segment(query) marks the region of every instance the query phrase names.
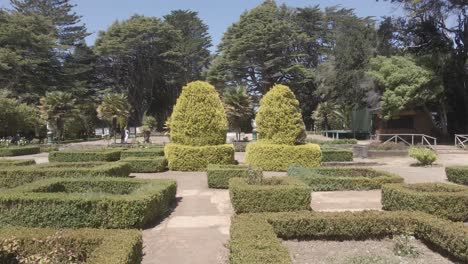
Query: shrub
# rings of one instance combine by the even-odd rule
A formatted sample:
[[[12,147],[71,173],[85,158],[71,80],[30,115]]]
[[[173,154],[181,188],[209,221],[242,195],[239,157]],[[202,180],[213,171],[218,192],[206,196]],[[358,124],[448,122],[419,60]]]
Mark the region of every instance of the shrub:
[[[288,250],[277,237],[285,239],[331,239],[342,240],[347,239],[351,240],[378,239],[383,237],[403,234],[410,232],[423,241],[434,246],[448,255],[463,262],[468,262],[468,230],[462,223],[455,223],[426,214],[413,212],[390,212],[367,211],[363,212],[318,213],[314,212],[265,213],[261,214],[242,214],[234,217],[231,226],[229,246],[230,254],[229,258],[230,263],[241,264],[269,264],[273,263],[286,264],[292,264]]]
[[[311,189],[303,183],[293,178],[287,177],[274,177],[272,178],[265,178],[258,182],[251,183],[248,179],[242,178],[233,178],[229,180],[229,191],[232,204],[235,212],[237,213],[260,212],[276,212],[287,211],[310,210],[311,196]]]
[[[305,136],[305,129],[298,101],[292,91],[286,85],[275,85],[269,92],[264,95],[260,102],[260,106],[256,118],[257,130],[259,135],[259,139],[275,144],[280,144],[293,145],[304,142]]]
[[[38,181],[17,188],[4,191],[0,193],[0,226],[13,225],[32,227],[66,227],[79,228],[83,227],[108,228],[142,228],[153,222],[164,215],[170,208],[171,204],[175,201],[176,187],[176,182],[171,180],[150,180],[134,179],[100,178],[62,179],[57,178]]]
[[[353,161],[353,153],[351,150],[345,149],[327,149],[322,148],[322,162],[346,162]]]
[[[309,143],[312,143],[322,145],[353,145],[358,144],[358,140],[353,138],[354,139],[343,139],[325,140],[309,139],[305,140]]]
[[[227,189],[229,186],[229,180],[234,177],[245,178],[262,178],[262,172],[260,169],[247,166],[232,165],[228,165],[210,164],[207,168],[207,179],[209,188],[214,188]]]
[[[420,147],[411,147],[409,150],[409,156],[417,160],[418,164],[426,166],[427,165],[431,165],[435,162],[437,158],[437,154],[433,151],[429,149]]]
[[[468,166],[449,166],[451,167],[446,167],[445,170],[448,180],[455,183],[466,185],[468,185]]]
[[[40,152],[43,153],[49,153],[55,151],[59,151],[59,150],[58,146],[40,146]]]
[[[15,167],[0,168],[0,188],[11,188],[40,179],[58,177],[104,177],[127,177],[130,173],[130,164],[117,162],[109,163],[89,162],[91,163],[82,162],[80,163],[50,163],[33,166]]]
[[[129,157],[124,159],[121,161],[128,163],[130,167],[131,172],[136,173],[148,173],[161,172],[166,170],[167,168],[167,160],[163,157]]]
[[[235,152],[245,152],[246,150],[247,145],[251,142],[248,141],[234,141],[233,143],[235,150]]]
[[[224,108],[217,92],[213,86],[206,82],[198,81],[187,84],[182,90],[182,92],[177,101],[171,116],[170,133],[171,142],[178,144],[193,146],[216,145],[225,144],[226,140],[227,124],[227,120]]]
[[[315,167],[320,166],[321,154],[320,146],[314,144],[296,145],[297,146],[287,145],[271,144],[263,142],[253,142],[248,145],[245,159],[246,163],[260,168],[266,171],[286,171],[290,165],[297,164],[306,167]]]
[[[36,154],[40,153],[40,147],[34,146],[19,146],[17,147],[10,147],[0,148],[0,157],[13,156],[18,156],[27,155]]]
[[[394,184],[384,185],[382,189],[382,201],[383,209],[388,210],[402,210],[421,211],[441,217],[449,219],[453,221],[468,221],[468,187],[456,185],[440,183],[422,183],[418,184]]]
[[[143,157],[147,158],[152,157],[159,157],[164,156],[164,148],[160,147],[161,148],[136,148],[122,151],[121,154],[121,159],[125,159],[129,157]]]
[[[206,170],[208,164],[234,164],[234,149],[232,145],[224,144],[226,145],[202,146],[189,146],[171,143],[166,145],[164,150],[166,158],[168,162],[168,166],[170,170],[189,171],[201,171]]]
[[[32,262],[19,262],[22,263],[75,263],[76,259],[70,258],[78,256],[80,260],[88,264],[140,264],[142,257],[142,243],[141,232],[136,230],[114,230],[92,229],[81,229],[77,230],[67,229],[60,230],[48,229],[4,228],[0,230],[0,259],[1,263],[17,263],[18,259],[28,260]]]
[[[0,161],[0,168],[4,167],[15,166],[24,166],[37,164],[36,163],[34,159],[32,159],[16,160],[2,159]]]
[[[100,150],[79,150],[61,151],[49,152],[49,162],[93,162],[104,161],[108,162],[113,161],[118,161],[120,158],[121,150],[115,149],[104,149]]]
[[[385,172],[379,171],[369,168],[351,168],[329,167],[324,167],[311,169],[298,166],[291,166],[288,170],[288,175],[291,176],[296,177],[311,187],[313,191],[330,191],[353,190],[365,190],[380,189],[383,184],[392,183],[402,183],[404,179],[399,176]]]

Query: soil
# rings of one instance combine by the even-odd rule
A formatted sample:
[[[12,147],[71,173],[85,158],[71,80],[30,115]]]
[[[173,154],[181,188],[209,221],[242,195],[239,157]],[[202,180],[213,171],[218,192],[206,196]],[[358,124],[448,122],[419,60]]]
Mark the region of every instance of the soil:
[[[386,264],[424,264],[428,263],[435,264],[442,264],[455,263],[436,252],[428,248],[425,244],[418,240],[414,239],[410,242],[418,253],[418,256],[410,256],[402,257],[395,255],[393,250],[394,242],[389,238],[381,240],[351,241],[335,241],[313,240],[307,241],[287,240],[282,242],[289,250],[293,264]]]

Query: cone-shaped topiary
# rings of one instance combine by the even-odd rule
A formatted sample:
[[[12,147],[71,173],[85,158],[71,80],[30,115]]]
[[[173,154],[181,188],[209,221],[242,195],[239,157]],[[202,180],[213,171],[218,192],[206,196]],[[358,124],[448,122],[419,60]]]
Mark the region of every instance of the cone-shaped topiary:
[[[170,132],[171,142],[179,144],[193,146],[216,145],[226,144],[227,120],[224,108],[215,87],[206,82],[200,81],[196,81],[188,84],[184,87],[180,96],[177,101],[172,114]]]
[[[292,91],[286,85],[275,85],[262,99],[260,103],[260,107],[256,117],[257,130],[259,134],[259,139],[263,141],[268,141],[269,143],[293,145],[299,143],[303,140],[305,129],[298,101]]]

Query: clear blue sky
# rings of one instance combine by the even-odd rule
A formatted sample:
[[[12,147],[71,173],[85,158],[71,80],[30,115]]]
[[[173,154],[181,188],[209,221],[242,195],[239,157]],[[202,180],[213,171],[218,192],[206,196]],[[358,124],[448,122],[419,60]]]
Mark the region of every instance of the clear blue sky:
[[[264,1],[262,0],[72,0],[73,3],[77,4],[76,12],[83,16],[82,20],[86,25],[89,32],[94,33],[87,38],[87,43],[92,46],[99,31],[104,30],[115,20],[123,20],[128,18],[134,14],[138,14],[161,17],[167,14],[172,10],[181,9],[190,9],[198,12],[200,17],[209,27],[209,31],[215,46],[219,43],[225,30],[234,22],[237,21],[242,12],[252,8]],[[278,4],[285,3],[289,6],[300,7],[319,5],[323,8],[327,6],[340,5],[347,8],[353,8],[359,16],[374,16],[377,18],[384,16],[393,16],[401,14],[399,9],[387,2],[371,0],[277,0]],[[0,7],[10,8],[9,0],[0,0]]]

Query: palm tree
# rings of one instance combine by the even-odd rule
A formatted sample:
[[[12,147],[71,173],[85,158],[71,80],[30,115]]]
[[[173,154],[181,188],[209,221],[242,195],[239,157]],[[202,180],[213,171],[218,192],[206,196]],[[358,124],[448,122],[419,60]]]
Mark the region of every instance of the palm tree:
[[[58,91],[51,92],[47,92],[45,96],[40,99],[40,103],[39,108],[41,113],[41,117],[46,120],[51,127],[56,130],[57,139],[59,144],[62,136],[62,133],[65,122],[66,119],[72,116],[76,113],[76,109],[75,100],[71,94],[66,92]]]
[[[223,95],[226,112],[229,124],[230,127],[236,131],[236,138],[239,142],[242,124],[249,121],[253,116],[252,98],[247,92],[245,87],[239,86],[240,87],[231,88],[226,91]]]
[[[128,102],[126,94],[109,93],[104,96],[102,101],[100,105],[98,106],[97,110],[98,116],[101,120],[105,120],[111,122],[114,134],[114,143],[116,143],[116,132],[117,124],[122,127],[126,125],[128,118],[130,115],[131,106]]]

